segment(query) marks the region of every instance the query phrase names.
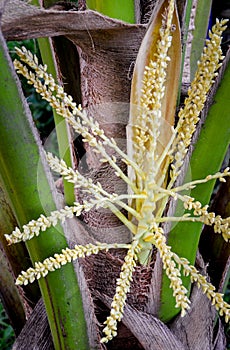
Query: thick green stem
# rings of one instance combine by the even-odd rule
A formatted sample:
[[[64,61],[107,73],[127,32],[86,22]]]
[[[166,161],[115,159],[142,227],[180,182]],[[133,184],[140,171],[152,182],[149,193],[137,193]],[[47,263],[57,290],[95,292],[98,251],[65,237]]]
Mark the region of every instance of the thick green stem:
[[[1,116],[0,121],[0,177],[9,198],[11,207],[20,226],[37,217],[42,213],[46,213],[56,209],[55,190],[44,156],[42,148],[31,118],[28,107],[23,99],[19,83],[8,54],[6,45],[0,33],[0,74],[1,78],[0,95]],[[73,266],[69,264],[61,269],[50,274],[39,282],[42,294],[44,300],[56,350],[71,350],[80,349],[85,350],[89,348],[81,296]],[[33,239],[26,244],[32,261],[41,261],[59,251],[67,246],[63,228],[59,227],[49,229],[38,237]],[[40,169],[38,174],[38,165],[40,161]]]
[[[190,69],[191,81],[192,81],[195,75],[195,73],[197,69],[197,63],[200,58],[204,45],[207,34],[208,26],[210,18],[210,14],[212,5],[212,0],[198,0],[195,19],[193,35],[191,52],[190,63]]]
[[[135,23],[135,1],[133,0],[103,0],[105,1],[97,0],[86,0],[87,7],[90,9],[95,10],[102,13],[103,14],[113,18],[119,19],[129,23]]]

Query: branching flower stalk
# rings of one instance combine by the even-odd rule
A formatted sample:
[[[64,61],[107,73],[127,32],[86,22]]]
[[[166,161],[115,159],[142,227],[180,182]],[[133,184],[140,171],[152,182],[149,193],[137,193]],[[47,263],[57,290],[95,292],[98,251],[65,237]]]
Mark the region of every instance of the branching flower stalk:
[[[34,268],[30,268],[25,272],[23,271],[21,275],[19,275],[16,281],[16,284],[19,285],[31,283],[36,279],[40,279],[41,277],[45,277],[49,272],[54,271],[64,265],[79,258],[83,258],[89,256],[93,254],[97,254],[103,250],[107,251],[111,248],[130,248],[130,245],[126,244],[114,244],[110,245],[108,244],[98,243],[97,245],[89,244],[84,246],[78,245],[75,246],[74,249],[68,249],[70,248],[63,249],[61,254],[55,254],[54,257],[47,258],[42,262],[36,262]]]
[[[198,68],[193,81],[188,91],[188,96],[184,101],[185,106],[180,111],[178,116],[179,120],[177,127],[177,135],[172,148],[171,152],[175,152],[174,157],[174,161],[172,165],[172,170],[170,176],[170,183],[168,187],[171,188],[179,174],[185,156],[188,150],[189,144],[190,146],[192,136],[196,129],[196,125],[199,120],[199,116],[204,107],[204,104],[207,98],[207,95],[213,83],[216,76],[218,75],[217,70],[221,65],[221,61],[225,57],[222,55],[221,44],[221,37],[227,21],[220,21],[217,19],[213,32],[209,31],[209,38],[206,42],[200,61],[198,63]]]
[[[49,217],[42,215],[36,220],[31,221],[21,229],[17,228],[9,235],[5,235],[7,242],[11,244],[31,239],[43,232],[49,227],[74,216],[79,216],[83,211],[88,211],[94,208],[109,208],[133,234],[133,240],[128,244],[108,244],[99,242],[94,245],[77,246],[73,249],[63,249],[62,253],[49,257],[42,262],[37,262],[34,267],[22,272],[17,279],[17,284],[25,284],[44,277],[50,272],[73,260],[113,248],[125,248],[127,252],[117,283],[116,291],[112,302],[110,315],[105,322],[103,342],[107,342],[117,335],[117,323],[122,319],[124,307],[136,264],[143,261],[142,251],[148,258],[152,245],[158,249],[176,301],[176,307],[181,308],[181,316],[184,316],[189,307],[188,291],[183,285],[181,277],[182,273],[189,276],[192,282],[196,281],[221,315],[223,314],[227,323],[230,318],[230,306],[223,301],[223,297],[185,258],[177,256],[166,243],[166,235],[160,223],[179,221],[200,222],[214,227],[214,231],[222,236],[228,242],[230,238],[230,218],[224,219],[208,211],[208,205],[203,206],[193,198],[183,194],[183,191],[214,179],[225,181],[225,177],[230,176],[229,168],[200,180],[193,181],[177,187],[173,186],[178,176],[206,99],[207,95],[223,59],[220,47],[222,32],[226,29],[226,20],[217,21],[209,35],[197,72],[186,99],[184,108],[180,110],[178,123],[172,131],[172,136],[161,155],[157,153],[157,140],[161,131],[161,102],[164,95],[167,66],[170,59],[168,52],[172,40],[174,1],[170,0],[167,11],[164,15],[155,57],[145,69],[141,103],[141,109],[143,113],[139,115],[132,139],[134,152],[132,160],[119,148],[114,139],[108,137],[93,118],[73,102],[72,97],[66,94],[63,89],[55,83],[51,75],[47,74],[46,67],[40,66],[36,57],[25,49],[16,49],[19,56],[26,66],[17,60],[13,63],[18,73],[23,75],[37,91],[83,138],[101,157],[101,162],[108,162],[115,172],[128,186],[131,194],[108,193],[99,182],[94,183],[92,179],[83,177],[78,171],[67,167],[64,161],[47,153],[47,160],[52,170],[64,176],[66,180],[88,193],[89,197],[81,203],[75,202],[73,206],[52,212]],[[166,217],[162,214],[170,197],[182,201],[185,209],[190,212],[179,217]],[[169,184],[165,186],[166,169],[162,170],[161,177],[158,173],[166,157],[171,160],[171,172]],[[117,161],[118,156],[135,173],[133,181],[119,168]],[[125,209],[131,218],[125,216],[120,209]],[[109,147],[117,156],[108,154]]]

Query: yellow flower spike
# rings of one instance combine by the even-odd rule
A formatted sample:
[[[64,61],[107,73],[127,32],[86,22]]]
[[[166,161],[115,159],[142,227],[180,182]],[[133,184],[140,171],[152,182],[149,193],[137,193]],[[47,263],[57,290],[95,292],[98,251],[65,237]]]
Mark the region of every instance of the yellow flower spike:
[[[180,44],[180,27],[175,7],[175,1],[165,1],[160,3],[154,14],[155,17],[151,20],[150,26],[142,43],[136,63],[133,76],[131,92],[130,118],[128,128],[128,139],[127,147],[129,156],[139,165],[146,175],[144,180],[128,166],[129,175],[140,191],[145,191],[148,196],[145,200],[133,200],[129,202],[137,211],[141,213],[143,218],[139,223],[137,234],[143,234],[153,219],[153,214],[156,208],[156,199],[152,192],[152,187],[154,183],[164,184],[167,176],[167,168],[169,164],[169,159],[167,153],[160,163],[156,161],[162,153],[165,145],[162,145],[159,141],[160,134],[166,144],[171,135],[171,130],[166,123],[174,125],[174,121],[180,70],[181,49]],[[150,251],[147,245],[143,243],[143,247],[138,260],[143,264],[148,262]]]
[[[60,268],[64,265],[79,258],[83,258],[90,255],[94,254],[98,254],[98,252],[103,250],[107,251],[108,249],[115,248],[126,249],[130,248],[130,244],[107,244],[99,243],[95,245],[89,244],[84,246],[80,245],[76,245],[75,248],[71,249],[67,248],[62,250],[62,254],[54,254],[54,257],[47,258],[42,262],[35,262],[35,267],[33,268],[30,267],[27,271],[22,271],[18,277],[16,281],[16,285],[28,285],[26,284],[31,283],[36,279],[40,279],[41,277],[45,277],[48,273]],[[131,260],[130,265],[132,266],[136,266]],[[135,253],[133,256],[135,257]]]
[[[201,275],[195,267],[191,265],[187,259],[178,257],[175,253],[173,253],[173,257],[174,259],[182,268],[186,274],[186,275],[190,276],[191,280],[196,282],[199,288],[201,288],[204,294],[206,294],[208,298],[212,301],[212,304],[220,314],[225,316],[225,320],[229,321],[230,315],[230,305],[223,300],[223,294],[219,293],[215,291],[215,287],[209,282],[208,282],[206,277]]]
[[[180,27],[175,7],[175,1],[159,1],[158,5],[154,10],[148,30],[142,42],[136,62],[133,75],[131,91],[130,111],[130,115],[128,127],[127,147],[129,157],[131,158],[144,169],[145,175],[148,171],[153,170],[157,155],[161,154],[171,133],[169,125],[174,126],[175,111],[180,70],[181,52]],[[130,167],[128,167],[129,175],[132,180],[137,183],[139,189],[144,188],[143,178]],[[156,173],[164,168],[164,158],[161,163],[155,168]],[[143,202],[138,200],[133,205],[139,209]],[[157,142],[159,138],[159,125],[161,129],[161,142]],[[145,158],[152,154],[151,159]]]
[[[124,306],[126,301],[127,295],[130,289],[130,283],[132,280],[132,276],[136,263],[137,259],[137,255],[140,249],[138,245],[138,241],[134,240],[131,245],[128,251],[123,265],[121,271],[119,278],[117,280],[117,285],[116,290],[111,307],[110,315],[105,322],[106,326],[103,330],[105,336],[101,340],[102,343],[106,343],[114,337],[117,333],[117,322],[122,319]]]
[[[196,128],[196,124],[198,123],[200,114],[204,106],[209,91],[217,74],[216,72],[219,68],[221,64],[220,62],[223,58],[221,47],[221,36],[226,27],[227,20],[223,20],[219,21],[218,19],[209,34],[210,39],[206,40],[206,46],[204,49],[200,62],[198,62],[198,68],[191,86],[188,91],[188,96],[184,102],[184,108],[181,109],[178,115],[179,121],[176,128],[177,132],[177,136],[172,147],[172,152],[175,152],[175,159],[170,176],[170,183],[168,187],[170,189],[180,173],[181,167],[191,141],[192,136]]]
[[[35,267],[22,272],[17,280],[17,284],[27,284],[35,279],[44,278],[47,274],[80,257],[85,257],[103,250],[118,248],[127,249],[127,254],[118,279],[109,317],[105,320],[104,335],[101,341],[106,343],[117,335],[117,323],[122,319],[126,300],[131,285],[133,272],[138,261],[146,263],[152,244],[158,249],[175,298],[175,306],[181,309],[182,318],[189,308],[190,301],[187,296],[188,291],[182,284],[181,273],[190,277],[191,281],[195,281],[227,321],[230,316],[230,306],[223,301],[221,294],[215,292],[215,288],[185,259],[177,256],[166,243],[166,238],[161,223],[182,221],[199,222],[213,226],[216,233],[221,233],[224,239],[229,240],[229,218],[225,219],[208,212],[208,208],[189,196],[183,195],[183,191],[191,189],[198,185],[217,178],[223,181],[230,173],[228,169],[221,173],[210,175],[204,179],[194,181],[178,187],[173,187],[175,178],[179,175],[183,159],[199,118],[197,112],[202,107],[209,88],[213,81],[222,56],[220,52],[220,37],[225,25],[224,21],[217,23],[211,36],[213,43],[208,42],[200,63],[196,77],[191,89],[184,109],[180,113],[179,125],[174,129],[171,125],[166,132],[171,136],[166,138],[165,150],[161,153],[158,141],[159,136],[165,136],[165,130],[160,127],[161,121],[169,118],[171,124],[174,124],[174,109],[176,102],[177,90],[172,79],[177,57],[178,45],[173,42],[180,42],[178,21],[174,7],[174,0],[159,2],[159,11],[152,32],[154,38],[150,47],[156,51],[147,57],[140,69],[143,73],[143,77],[134,74],[134,84],[139,88],[132,97],[141,108],[136,115],[131,114],[130,125],[132,132],[132,151],[128,156],[119,148],[114,140],[106,136],[97,123],[79,106],[77,107],[72,98],[62,90],[38,63],[36,59],[24,49],[18,52],[21,57],[36,73],[32,73],[19,62],[15,60],[15,66],[19,73],[22,73],[37,90],[66,120],[101,156],[101,162],[109,162],[115,173],[129,186],[130,194],[108,194],[101,185],[83,177],[79,172],[67,167],[64,161],[48,154],[47,159],[51,168],[91,195],[90,200],[53,212],[47,218],[43,215],[23,226],[21,232],[17,227],[11,235],[6,235],[9,244],[33,238],[52,225],[56,225],[59,220],[63,222],[74,215],[79,216],[83,210],[88,211],[94,208],[109,208],[132,233],[133,238],[130,244],[108,244],[98,243],[94,245],[77,246],[73,249],[65,248],[61,253],[47,258],[42,262],[35,263]],[[179,217],[163,217],[166,202],[171,198],[178,199],[190,213]],[[119,157],[133,172],[129,178],[119,167],[117,161]],[[173,160],[170,184],[167,188],[165,182],[168,164],[166,160]],[[118,155],[110,157],[105,148],[105,145]],[[130,217],[126,217],[117,207],[124,209],[128,212]],[[140,261],[140,249],[144,254]],[[169,95],[171,103],[166,106]],[[204,96],[199,94],[204,87]]]

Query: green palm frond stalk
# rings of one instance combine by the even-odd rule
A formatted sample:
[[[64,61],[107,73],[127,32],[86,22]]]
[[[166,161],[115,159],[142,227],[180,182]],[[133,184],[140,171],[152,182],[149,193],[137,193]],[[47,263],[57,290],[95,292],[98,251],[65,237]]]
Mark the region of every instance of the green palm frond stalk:
[[[208,32],[208,28],[210,17],[211,9],[213,1],[211,0],[202,1],[204,0],[198,0],[197,3],[196,14],[195,18],[194,29],[192,33],[193,36],[192,43],[190,62],[190,69],[191,79],[193,79],[195,75],[195,73],[197,69],[197,63],[203,50],[203,49]]]
[[[129,23],[135,23],[135,0],[125,0],[127,1],[119,0],[112,0],[114,1],[108,0],[101,1],[99,0],[86,0],[86,4],[89,9],[98,11],[99,12],[110,17],[122,20]]]

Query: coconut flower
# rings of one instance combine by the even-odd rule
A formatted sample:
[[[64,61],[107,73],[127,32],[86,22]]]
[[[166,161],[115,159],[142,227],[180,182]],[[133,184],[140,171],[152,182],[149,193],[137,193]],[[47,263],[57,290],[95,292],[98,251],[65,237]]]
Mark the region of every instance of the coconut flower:
[[[203,206],[193,198],[183,194],[183,190],[188,190],[198,185],[214,179],[224,180],[230,173],[229,169],[176,187],[175,182],[179,175],[201,112],[212,84],[223,59],[221,48],[221,36],[226,27],[226,20],[218,21],[213,27],[205,46],[196,74],[184,103],[184,107],[179,111],[177,125],[172,128],[171,136],[162,153],[158,155],[157,140],[161,132],[160,124],[162,116],[161,105],[164,95],[168,64],[170,60],[169,51],[172,41],[174,1],[170,1],[166,12],[163,17],[155,56],[145,68],[141,94],[141,111],[133,128],[132,142],[133,152],[131,157],[121,150],[114,139],[107,136],[96,121],[91,117],[67,95],[62,87],[56,84],[52,76],[47,73],[47,67],[39,65],[37,58],[24,48],[16,49],[20,59],[14,62],[17,72],[23,75],[36,90],[71,126],[101,157],[99,161],[108,163],[114,170],[115,174],[127,184],[128,192],[122,194],[108,193],[99,182],[95,184],[92,179],[84,177],[79,171],[68,167],[63,160],[47,152],[47,161],[51,169],[61,175],[66,180],[90,195],[82,203],[76,202],[71,206],[66,206],[62,209],[51,212],[49,216],[42,215],[37,219],[31,221],[21,229],[17,228],[9,235],[5,235],[7,242],[11,244],[32,239],[48,228],[75,216],[80,216],[83,211],[89,211],[94,208],[109,208],[132,233],[132,240],[127,244],[110,244],[99,242],[83,246],[77,245],[72,249],[66,248],[59,254],[47,258],[42,262],[36,262],[34,267],[22,272],[16,280],[16,284],[21,285],[31,283],[36,279],[43,278],[49,273],[76,259],[85,257],[103,250],[122,248],[128,250],[117,282],[110,313],[105,323],[103,342],[107,342],[117,335],[117,324],[122,318],[125,304],[132,280],[132,276],[136,265],[143,262],[143,254],[149,258],[152,246],[157,247],[175,299],[175,307],[181,308],[181,317],[185,315],[190,306],[187,289],[183,286],[181,275],[189,276],[192,282],[196,282],[227,322],[230,318],[230,305],[223,301],[223,297],[186,259],[175,254],[167,244],[162,223],[183,221],[200,222],[214,227],[214,231],[222,236],[228,243],[230,236],[229,224],[230,218],[224,219],[208,211],[208,206]],[[187,213],[181,216],[164,216],[164,210],[170,198],[181,201]],[[132,172],[132,177],[128,176],[119,166],[118,159],[125,163]],[[170,179],[166,182],[167,170],[170,162]],[[124,208],[128,215],[124,215]],[[167,158],[169,162],[163,162]]]

